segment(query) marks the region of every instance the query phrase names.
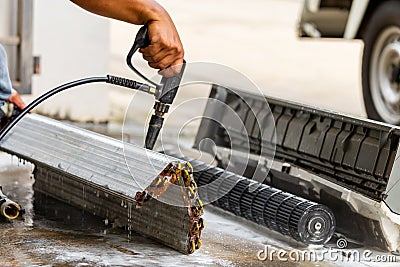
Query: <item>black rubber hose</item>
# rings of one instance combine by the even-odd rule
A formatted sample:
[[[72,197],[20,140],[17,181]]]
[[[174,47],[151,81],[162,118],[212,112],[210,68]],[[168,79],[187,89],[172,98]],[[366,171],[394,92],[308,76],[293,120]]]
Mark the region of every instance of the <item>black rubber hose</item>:
[[[0,142],[15,125],[27,114],[34,108],[45,100],[56,94],[68,89],[78,86],[91,83],[108,83],[132,89],[139,90],[152,94],[150,86],[146,84],[123,78],[110,75],[105,76],[107,77],[94,77],[86,78],[67,83],[57,87],[45,93],[34,100],[24,109],[10,122],[0,132]]]
[[[91,83],[102,82],[107,82],[108,78],[106,77],[90,77],[92,78],[87,78],[67,83],[53,89],[45,93],[34,100],[15,117],[12,121],[7,124],[5,128],[1,130],[0,135],[0,142],[7,134],[22,118],[34,108],[45,100],[54,95],[67,89],[85,84]]]

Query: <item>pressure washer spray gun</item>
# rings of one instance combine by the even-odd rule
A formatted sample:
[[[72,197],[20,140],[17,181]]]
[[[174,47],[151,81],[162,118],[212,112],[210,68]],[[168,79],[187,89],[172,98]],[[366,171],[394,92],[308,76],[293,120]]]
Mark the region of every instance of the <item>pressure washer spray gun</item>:
[[[128,54],[127,59],[127,63],[130,68],[138,75],[145,80],[155,86],[155,95],[156,101],[153,107],[154,109],[154,113],[150,120],[148,129],[145,141],[145,147],[148,149],[153,149],[156,141],[163,125],[164,120],[164,116],[168,111],[170,106],[173,102],[177,93],[182,77],[186,65],[185,60],[181,68],[180,73],[174,76],[169,78],[163,77],[160,84],[155,83],[143,75],[133,66],[132,62],[132,58],[134,54],[139,48],[144,48],[151,44],[150,43],[147,25],[141,27],[139,31],[136,36],[135,41],[131,49]]]
[[[43,101],[56,94],[65,90],[88,83],[108,83],[148,93],[154,95],[156,100],[154,107],[154,113],[151,118],[145,141],[145,148],[149,149],[153,149],[164,122],[164,116],[168,111],[170,106],[173,102],[178,90],[185,67],[185,61],[183,64],[180,73],[170,78],[162,77],[160,85],[152,81],[139,72],[132,64],[132,58],[135,52],[140,48],[144,48],[151,44],[148,34],[148,30],[147,25],[141,27],[137,34],[133,45],[127,56],[127,64],[133,71],[151,85],[142,83],[128,79],[109,75],[102,77],[92,77],[74,81],[55,88],[47,92],[34,100],[0,131],[0,145],[2,140],[7,134],[18,122],[24,116]]]

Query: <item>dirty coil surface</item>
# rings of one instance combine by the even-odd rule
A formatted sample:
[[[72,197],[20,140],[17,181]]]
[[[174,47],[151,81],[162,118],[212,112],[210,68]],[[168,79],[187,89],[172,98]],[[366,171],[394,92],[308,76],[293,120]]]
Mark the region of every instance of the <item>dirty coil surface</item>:
[[[201,217],[204,213],[203,204],[199,196],[197,183],[195,181],[193,177],[193,167],[189,162],[183,163],[178,161],[174,161],[167,165],[167,166],[151,183],[145,190],[136,193],[135,200],[138,206],[142,206],[152,199],[157,199],[164,194],[173,193],[176,197],[175,193],[182,195],[182,203],[180,203],[183,207],[187,207],[188,214],[190,219],[189,243],[188,252],[189,254],[193,253],[202,246],[201,234],[205,226],[205,222]],[[177,185],[180,192],[175,192],[173,191],[165,192],[173,186],[171,185]]]

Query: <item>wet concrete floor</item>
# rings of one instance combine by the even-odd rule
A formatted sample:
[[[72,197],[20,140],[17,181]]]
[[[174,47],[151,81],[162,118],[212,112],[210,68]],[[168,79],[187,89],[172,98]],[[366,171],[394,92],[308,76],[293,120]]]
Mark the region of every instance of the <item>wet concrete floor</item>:
[[[33,190],[34,177],[32,177],[33,164],[20,162],[17,158],[0,152],[0,184],[5,194],[22,205],[26,211],[25,215],[20,219],[11,222],[5,221],[0,221],[0,266],[267,266],[325,266],[338,265],[343,266],[345,262],[323,261],[279,261],[276,257],[271,260],[261,261],[256,254],[267,246],[271,250],[283,250],[288,252],[296,249],[305,251],[310,248],[291,239],[213,207],[207,205],[205,212],[206,227],[203,233],[203,245],[201,249],[192,255],[183,255],[150,239],[131,233],[128,240],[128,230],[112,228],[109,223],[99,218],[51,198],[44,196]],[[92,130],[117,137],[114,132],[94,127]],[[347,266],[366,266],[366,263],[348,262]],[[322,250],[323,246],[311,249]]]

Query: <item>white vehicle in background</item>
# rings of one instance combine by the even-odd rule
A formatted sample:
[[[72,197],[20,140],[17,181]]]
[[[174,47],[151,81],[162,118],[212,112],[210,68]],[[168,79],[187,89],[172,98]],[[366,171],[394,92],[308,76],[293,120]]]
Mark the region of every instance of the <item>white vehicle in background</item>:
[[[369,118],[393,124],[400,124],[400,0],[306,0],[299,26],[299,33],[301,37],[328,38],[360,39],[364,40],[364,50],[362,60],[362,80],[363,94],[366,111]]]

